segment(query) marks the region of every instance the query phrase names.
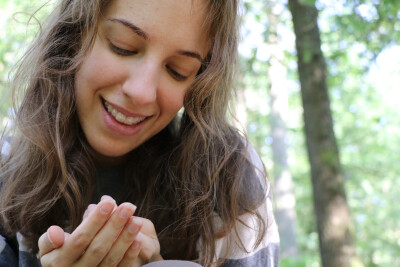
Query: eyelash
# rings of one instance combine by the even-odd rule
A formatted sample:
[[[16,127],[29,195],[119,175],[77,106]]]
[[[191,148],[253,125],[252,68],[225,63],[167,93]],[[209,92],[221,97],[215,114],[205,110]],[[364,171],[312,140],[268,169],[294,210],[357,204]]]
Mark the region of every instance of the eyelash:
[[[189,77],[182,75],[167,65],[166,67],[168,71],[173,78],[178,81],[184,81]]]
[[[134,55],[137,54],[137,51],[133,51],[124,49],[121,48],[116,46],[110,42],[109,45],[112,51],[119,55],[124,56]]]
[[[117,54],[118,55],[124,56],[128,56],[137,54],[137,51],[126,50],[116,46],[110,42],[109,45],[111,50]],[[167,70],[173,78],[177,81],[184,81],[189,77],[182,75],[169,66],[167,64],[166,68]]]

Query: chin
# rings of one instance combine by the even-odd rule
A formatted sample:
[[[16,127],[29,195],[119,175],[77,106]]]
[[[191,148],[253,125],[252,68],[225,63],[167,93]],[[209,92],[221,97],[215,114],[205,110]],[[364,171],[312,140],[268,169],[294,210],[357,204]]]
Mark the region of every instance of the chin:
[[[129,153],[129,152],[133,150],[134,149],[127,150],[126,147],[125,147],[121,149],[116,148],[118,147],[113,147],[108,149],[103,147],[102,149],[96,150],[99,154],[105,157],[122,157]]]
[[[134,148],[130,149],[125,145],[121,145],[119,146],[115,144],[109,144],[105,145],[93,144],[89,143],[92,149],[92,154],[96,162],[97,161],[105,161],[109,160],[114,161],[120,159],[125,158],[126,155],[134,149]]]

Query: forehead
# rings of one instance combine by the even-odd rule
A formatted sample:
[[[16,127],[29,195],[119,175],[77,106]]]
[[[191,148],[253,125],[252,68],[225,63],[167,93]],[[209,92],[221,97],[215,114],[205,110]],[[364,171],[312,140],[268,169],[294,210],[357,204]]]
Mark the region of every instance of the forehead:
[[[205,20],[206,16],[207,8],[205,0],[113,0],[107,7],[104,13],[105,19],[114,18],[123,19],[128,21],[141,28],[149,37],[150,41],[163,41],[170,40],[171,42],[185,39],[187,45],[204,44],[207,42],[207,29]]]

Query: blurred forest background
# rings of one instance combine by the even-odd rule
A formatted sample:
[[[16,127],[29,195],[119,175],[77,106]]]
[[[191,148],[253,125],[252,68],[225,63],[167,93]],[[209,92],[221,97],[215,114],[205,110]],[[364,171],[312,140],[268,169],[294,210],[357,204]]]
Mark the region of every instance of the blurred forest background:
[[[241,11],[243,19],[242,40],[240,47],[240,70],[237,76],[237,99],[234,107],[243,128],[262,157],[268,171],[275,197],[275,210],[281,237],[281,266],[369,266],[400,266],[400,207],[398,203],[400,194],[400,117],[398,113],[400,101],[400,0],[245,0]],[[0,0],[0,130],[11,124],[11,118],[9,82],[13,79],[11,70],[39,29],[39,24],[52,8],[52,1]],[[34,12],[36,19],[29,19]]]

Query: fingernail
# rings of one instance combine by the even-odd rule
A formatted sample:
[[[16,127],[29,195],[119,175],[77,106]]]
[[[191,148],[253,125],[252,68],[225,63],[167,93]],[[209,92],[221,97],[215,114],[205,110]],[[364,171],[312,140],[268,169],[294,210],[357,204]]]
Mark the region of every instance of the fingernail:
[[[112,200],[115,202],[115,201],[112,197],[107,195],[103,195],[101,198],[101,202],[102,201],[107,199]]]
[[[113,211],[115,204],[116,203],[111,201],[107,199],[103,201],[100,204],[100,212],[104,214],[109,214]]]
[[[134,240],[131,246],[132,249],[137,249],[140,245],[140,243],[136,240]]]
[[[140,218],[134,217],[133,217],[130,222],[128,229],[129,232],[133,234],[137,233],[142,225],[142,220]]]
[[[89,204],[88,208],[87,209],[88,212],[90,212],[94,210],[97,205],[95,204]]]
[[[51,244],[54,249],[55,247],[55,246],[53,242],[50,237],[49,232],[50,228],[49,228],[46,233],[47,237],[47,238]]]
[[[124,203],[124,205],[119,212],[119,216],[124,219],[126,219],[132,216],[135,210],[136,210],[136,206],[130,203]]]
[[[143,222],[144,221],[140,218],[138,217],[133,217],[132,220],[132,222],[138,226],[138,227],[142,226]]]
[[[90,213],[95,209],[97,205],[93,204],[89,204],[88,208],[85,210],[83,217],[84,219],[89,216]]]
[[[142,241],[142,237],[139,233],[135,238],[135,241],[139,243]]]

